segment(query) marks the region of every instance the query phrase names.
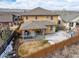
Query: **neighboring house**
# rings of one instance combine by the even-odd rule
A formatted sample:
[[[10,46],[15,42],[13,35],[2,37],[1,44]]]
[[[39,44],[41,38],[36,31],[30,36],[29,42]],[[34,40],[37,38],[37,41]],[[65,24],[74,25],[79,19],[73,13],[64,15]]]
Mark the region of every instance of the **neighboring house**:
[[[7,9],[3,8],[3,10],[1,7],[0,12],[0,24],[5,24],[16,23],[14,22],[18,21],[18,17],[20,12],[24,12],[24,10],[18,9]]]
[[[71,30],[75,28],[77,26],[75,25],[79,23],[77,22],[79,17],[79,12],[77,11],[62,11],[62,14],[60,15],[63,22],[63,25],[67,28],[65,29]]]
[[[14,17],[10,14],[7,14],[3,13],[5,14],[0,14],[0,24],[3,25],[7,25],[12,24],[13,20],[12,17]]]
[[[73,29],[77,27],[78,25],[79,27],[79,16],[77,16],[77,17],[73,19],[70,23],[72,25],[71,29]]]

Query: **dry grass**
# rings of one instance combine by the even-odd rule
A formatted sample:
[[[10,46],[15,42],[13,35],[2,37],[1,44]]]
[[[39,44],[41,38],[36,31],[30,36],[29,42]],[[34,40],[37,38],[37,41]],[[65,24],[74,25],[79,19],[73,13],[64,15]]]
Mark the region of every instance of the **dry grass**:
[[[59,50],[54,53],[53,55],[53,53],[51,54],[46,55],[48,56],[44,56],[44,58],[79,58],[79,42],[76,43],[68,47],[64,47],[64,49]]]

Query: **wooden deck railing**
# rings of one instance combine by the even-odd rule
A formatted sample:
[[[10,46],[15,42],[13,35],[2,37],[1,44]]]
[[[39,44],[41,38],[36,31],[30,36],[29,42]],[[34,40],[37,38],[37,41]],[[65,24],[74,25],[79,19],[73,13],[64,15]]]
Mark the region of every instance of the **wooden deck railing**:
[[[7,47],[13,39],[16,40],[13,38],[17,37],[15,36],[19,34],[17,34],[19,27],[20,29],[21,24],[20,22],[20,25],[14,30],[16,31],[13,31],[9,37],[8,36],[8,40],[7,38],[6,40],[2,46],[0,48],[0,55],[4,52]]]
[[[64,48],[66,46],[72,45],[73,44],[77,42],[78,40],[79,42],[79,34],[66,40],[59,43],[57,43],[48,47],[48,48],[43,49],[39,51],[28,56],[27,57],[31,58],[35,58],[44,56],[50,53],[54,53],[56,50]]]

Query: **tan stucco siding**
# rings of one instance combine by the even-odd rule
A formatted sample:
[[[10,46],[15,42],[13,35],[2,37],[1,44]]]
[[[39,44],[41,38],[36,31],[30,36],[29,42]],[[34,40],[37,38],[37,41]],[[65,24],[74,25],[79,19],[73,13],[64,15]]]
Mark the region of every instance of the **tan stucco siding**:
[[[50,16],[37,16],[37,19],[36,18],[36,16],[28,16],[28,20],[25,15],[24,17],[23,15],[22,19],[25,21],[34,21],[35,20],[42,21],[47,20],[51,20]]]
[[[51,20],[51,16],[46,16],[46,20],[50,21]]]
[[[24,16],[21,18],[25,21],[23,22],[30,22],[36,20],[35,17],[36,16]]]
[[[53,16],[53,22],[56,24],[58,24],[58,16]]]
[[[36,20],[36,16],[28,16],[28,20],[32,21]]]
[[[37,16],[37,20],[42,21],[47,20],[47,16]]]
[[[26,19],[26,16],[23,16],[22,18],[24,21],[25,23]]]
[[[50,21],[50,20],[54,22],[56,25],[58,22],[58,16],[52,16],[52,18],[51,20],[51,16],[37,16],[37,18],[36,20],[36,16],[28,16],[28,18],[25,17],[27,16],[23,16],[23,18],[24,22],[31,21],[29,22],[33,21],[38,20],[36,21],[46,21],[44,20]]]

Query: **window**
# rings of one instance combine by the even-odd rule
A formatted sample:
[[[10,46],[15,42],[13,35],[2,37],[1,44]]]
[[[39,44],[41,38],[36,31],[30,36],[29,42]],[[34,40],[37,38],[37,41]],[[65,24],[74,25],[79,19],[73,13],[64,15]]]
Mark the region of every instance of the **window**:
[[[49,17],[50,16],[47,16],[47,20]]]
[[[53,20],[53,16],[51,16],[51,20]]]
[[[37,17],[36,15],[36,19],[37,21]]]
[[[76,25],[79,25],[79,23],[76,23]]]
[[[26,20],[28,20],[28,16],[26,16]]]
[[[61,21],[59,19],[58,24],[61,24]]]
[[[70,23],[70,26],[73,27],[73,23]]]

